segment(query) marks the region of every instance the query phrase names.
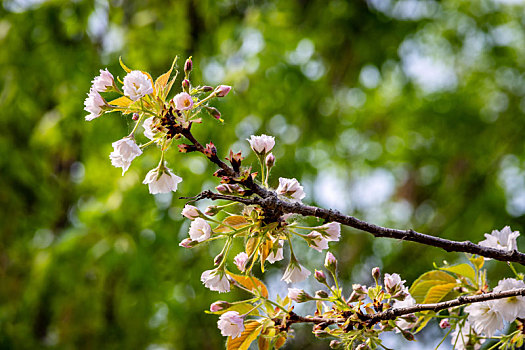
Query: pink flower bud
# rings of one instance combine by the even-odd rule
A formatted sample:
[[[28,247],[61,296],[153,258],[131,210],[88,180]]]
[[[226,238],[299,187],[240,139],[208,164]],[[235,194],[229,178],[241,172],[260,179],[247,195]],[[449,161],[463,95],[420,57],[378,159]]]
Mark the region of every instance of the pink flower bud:
[[[188,92],[190,85],[190,83],[188,79],[184,79],[182,82],[182,87],[185,92]]]
[[[186,248],[191,248],[193,245],[193,241],[189,238],[187,238],[185,239],[179,243],[179,246]]]
[[[295,288],[288,288],[288,297],[292,300],[299,303],[305,302],[312,299],[310,295],[309,295],[303,290]]]
[[[318,291],[316,291],[315,296],[317,298],[328,298],[328,293],[326,291],[320,290]]]
[[[275,155],[274,157],[273,153],[269,153],[266,158],[266,166],[269,168],[273,167],[275,163]]]
[[[210,311],[213,312],[217,312],[227,308],[230,307],[231,304],[225,301],[216,301],[210,305]]]
[[[231,86],[225,85],[220,85],[215,89],[217,97],[224,97],[230,92],[231,88]]]
[[[191,71],[193,67],[193,64],[190,56],[186,61],[184,67],[184,71],[187,75]]]
[[[442,319],[439,324],[440,328],[445,329],[450,327],[450,324],[448,319],[446,318],[444,319]]]
[[[186,204],[182,211],[182,215],[191,220],[193,220],[199,217],[200,215],[200,213],[198,209],[194,206]]]
[[[337,261],[335,257],[331,252],[327,252],[325,259],[325,264],[324,266],[330,271],[334,272],[336,268],[337,264]]]
[[[379,267],[376,267],[372,269],[372,277],[377,281],[379,279],[380,275],[380,271]]]
[[[234,258],[234,262],[238,269],[242,272],[244,272],[246,268],[246,264],[247,264],[249,257],[245,252],[241,252]]]
[[[322,283],[326,282],[326,276],[323,271],[317,270],[315,270],[314,276],[316,279],[318,281]]]
[[[334,349],[338,348],[341,344],[341,341],[336,340],[332,340],[329,345],[330,347],[330,348]]]
[[[213,216],[217,214],[220,210],[217,206],[213,205],[209,205],[205,210],[205,214],[211,216]]]

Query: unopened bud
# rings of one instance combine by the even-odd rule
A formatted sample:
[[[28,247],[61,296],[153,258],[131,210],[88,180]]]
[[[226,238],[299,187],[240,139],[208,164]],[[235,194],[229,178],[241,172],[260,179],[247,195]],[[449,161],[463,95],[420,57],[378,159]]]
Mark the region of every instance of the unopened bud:
[[[367,293],[367,288],[364,286],[360,284],[353,284],[352,287],[353,291],[357,293],[358,294],[362,295],[366,295]]]
[[[213,312],[217,312],[228,308],[232,305],[231,304],[225,301],[216,301],[210,305],[210,311]]]
[[[188,92],[190,87],[190,83],[188,79],[184,79],[182,82],[182,87],[185,92]]]
[[[136,121],[139,119],[139,113],[133,113],[132,118],[135,122]]]
[[[328,296],[329,296],[327,292],[322,290],[320,290],[315,293],[315,297],[320,298],[328,298]]]
[[[266,158],[266,166],[269,168],[273,167],[275,163],[275,155],[274,157],[273,153],[269,153]]]
[[[335,272],[337,265],[337,261],[335,257],[331,252],[327,252],[325,259],[325,263],[324,265],[330,272],[335,273]]]
[[[200,216],[200,212],[199,209],[194,206],[188,204],[187,203],[183,209],[181,214],[185,217],[191,220],[193,220],[199,217]]]
[[[198,243],[195,241],[193,241],[189,238],[187,238],[185,239],[179,243],[179,246],[186,248],[192,248],[194,244]]]
[[[404,338],[410,341],[414,341],[415,340],[414,335],[410,332],[403,330],[402,329],[402,334]]]
[[[219,110],[217,108],[213,107],[206,106],[206,109],[211,116],[218,120],[221,120],[221,114]]]
[[[329,345],[330,347],[330,348],[334,349],[338,348],[341,344],[341,341],[336,340],[332,340]]]
[[[380,268],[378,267],[376,267],[372,269],[372,276],[377,283],[380,277]]]
[[[222,261],[224,256],[223,255],[222,253],[218,254],[214,259],[214,264],[215,266],[219,265]]]
[[[356,350],[366,350],[368,348],[366,344],[363,343],[359,345],[356,347]]]
[[[193,64],[191,59],[192,57],[190,56],[186,61],[184,67],[184,71],[186,75],[189,75],[193,67]]]
[[[325,283],[326,281],[326,276],[323,271],[317,270],[315,270],[314,276],[316,280],[320,282],[321,283]]]
[[[216,93],[216,96],[219,97],[224,97],[230,92],[231,88],[231,86],[225,85],[220,85],[215,89]]]
[[[450,327],[450,324],[448,319],[446,318],[444,319],[442,319],[439,324],[440,328],[445,329]]]
[[[214,205],[209,205],[205,210],[205,214],[209,216],[213,216],[217,214],[220,210],[220,208],[218,206]]]
[[[292,300],[299,303],[305,302],[313,299],[312,298],[308,293],[307,293],[303,290],[295,288],[288,288],[288,297]]]
[[[199,89],[203,92],[210,92],[214,90],[214,88],[210,86],[203,86]]]

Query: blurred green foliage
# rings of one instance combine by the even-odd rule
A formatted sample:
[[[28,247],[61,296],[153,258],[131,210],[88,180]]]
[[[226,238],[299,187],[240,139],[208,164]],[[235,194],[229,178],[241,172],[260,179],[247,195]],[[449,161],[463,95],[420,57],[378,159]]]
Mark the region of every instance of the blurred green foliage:
[[[216,103],[226,122],[221,126],[209,117],[195,131],[202,142],[213,140],[224,157],[229,149],[242,150],[252,162],[245,139],[252,134],[269,133],[277,137],[274,185],[278,176],[298,178],[305,186],[308,203],[335,208],[377,224],[413,229],[451,239],[481,241],[484,233],[508,225],[523,233],[525,208],[524,112],[525,108],[525,13],[522,0],[469,0],[269,1],[162,1],[100,0],[96,1],[4,0],[0,9],[0,264],[0,349],[56,348],[61,349],[220,349],[224,341],[216,327],[216,317],[202,313],[215,299],[235,300],[243,295],[218,295],[201,286],[199,274],[212,266],[211,257],[220,247],[185,250],[177,245],[187,234],[188,223],[179,215],[184,203],[178,196],[191,196],[218,183],[210,175],[215,169],[197,155],[168,154],[169,164],[184,180],[174,196],[151,197],[140,179],[158,162],[158,153],[149,149],[124,176],[108,162],[112,143],[130,131],[129,119],[112,113],[88,123],[84,121],[83,102],[93,77],[104,67],[123,78],[117,59],[120,55],[130,67],[150,71],[154,77],[168,69],[174,56],[194,56],[196,83],[233,85],[233,93]],[[464,260],[464,256],[410,243],[376,239],[346,228],[341,242],[331,247],[340,260],[340,274],[347,284],[370,281],[369,270],[377,264],[386,272],[399,272],[410,283],[435,262]],[[326,341],[313,342],[306,328],[286,348],[327,348]],[[492,282],[511,273],[503,263],[489,262]],[[303,250],[307,267],[315,268],[324,256]],[[270,267],[276,280],[285,265]]]

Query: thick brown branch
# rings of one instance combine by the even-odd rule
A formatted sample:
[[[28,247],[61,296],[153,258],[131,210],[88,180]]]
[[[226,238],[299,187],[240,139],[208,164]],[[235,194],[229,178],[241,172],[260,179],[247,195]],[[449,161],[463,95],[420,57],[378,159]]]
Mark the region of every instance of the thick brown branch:
[[[253,191],[257,196],[249,198],[216,194],[210,191],[206,191],[197,196],[199,200],[205,198],[214,200],[223,199],[234,201],[246,204],[258,204],[266,211],[270,213],[293,213],[305,216],[311,216],[323,219],[327,222],[338,222],[346,226],[370,233],[377,237],[383,237],[414,242],[443,249],[448,252],[461,252],[479,255],[501,261],[515,262],[525,266],[525,254],[515,251],[507,251],[484,247],[468,241],[459,242],[417,232],[411,229],[403,230],[388,228],[375,225],[341,213],[338,211],[311,206],[300,203],[292,203],[279,199],[276,193],[258,185],[250,178],[240,184]],[[227,176],[232,177],[240,175],[215,155],[207,158],[223,170]],[[194,137],[189,128],[181,128],[180,133],[190,141],[200,153],[206,154],[205,149]]]

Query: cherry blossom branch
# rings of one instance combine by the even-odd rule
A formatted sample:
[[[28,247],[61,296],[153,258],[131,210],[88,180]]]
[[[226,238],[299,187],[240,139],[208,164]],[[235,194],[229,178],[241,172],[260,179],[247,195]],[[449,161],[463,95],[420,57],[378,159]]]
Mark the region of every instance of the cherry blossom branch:
[[[418,304],[409,307],[393,308],[371,315],[363,314],[359,314],[357,318],[371,326],[381,321],[394,320],[398,317],[424,311],[432,311],[436,312],[454,307],[491,300],[501,299],[509,297],[520,296],[525,296],[525,288],[521,288],[499,292],[492,292],[478,295],[468,296],[461,296],[452,300],[444,302],[428,304]],[[289,317],[284,321],[279,321],[281,326],[286,328],[295,323],[305,323],[324,324],[328,325],[345,322],[348,318],[329,318],[305,316],[301,316],[291,312]]]
[[[205,191],[193,198],[196,201],[202,199],[223,199],[248,204],[255,204],[261,206],[270,219],[277,221],[282,214],[289,213],[299,214],[303,216],[311,216],[323,219],[327,222],[337,222],[349,227],[370,233],[376,237],[382,237],[414,242],[443,249],[448,252],[461,252],[479,255],[485,257],[507,262],[515,262],[525,266],[525,254],[516,250],[508,251],[481,246],[468,241],[459,242],[417,232],[411,229],[403,230],[383,227],[369,223],[351,216],[345,215],[336,210],[320,208],[299,203],[292,203],[279,199],[276,193],[256,184],[251,177],[237,182],[248,188],[260,197],[244,197],[218,194],[211,191]],[[237,178],[240,174],[231,167],[217,157],[214,145],[212,153],[199,143],[192,134],[190,130],[191,125],[185,129],[181,127],[179,132],[193,144],[194,150],[203,153],[211,161],[220,167],[225,177],[230,178]]]

